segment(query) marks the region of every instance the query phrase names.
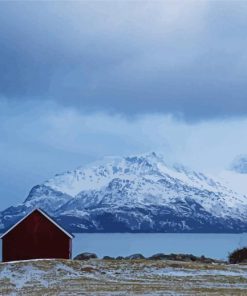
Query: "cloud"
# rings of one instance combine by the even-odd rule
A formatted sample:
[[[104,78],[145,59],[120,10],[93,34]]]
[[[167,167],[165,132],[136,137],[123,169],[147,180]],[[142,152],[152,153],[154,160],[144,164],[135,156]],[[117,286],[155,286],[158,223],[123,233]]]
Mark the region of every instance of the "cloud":
[[[247,69],[246,38],[247,2],[215,1],[62,1],[10,2],[0,2],[0,162],[1,196],[6,197],[1,203],[2,208],[18,201],[22,201],[32,186],[55,174],[101,158],[107,155],[125,155],[155,151],[164,154],[168,162],[178,161],[199,169],[212,171],[224,168],[239,154],[246,154],[247,144],[245,133],[247,126],[246,74]]]
[[[152,113],[172,114],[190,121],[227,117],[246,116],[247,105],[246,96],[246,74],[247,64],[245,27],[246,23],[246,3],[242,2],[237,3],[204,1],[125,1],[112,1],[36,2],[2,2],[0,13],[0,86],[1,94],[11,100],[51,100],[63,105],[93,112],[111,112],[129,116]]]
[[[58,173],[101,159],[106,156],[120,156],[144,153],[154,151],[161,153],[165,156],[167,163],[180,162],[191,167],[204,171],[215,172],[226,168],[237,155],[247,153],[247,141],[245,135],[247,124],[247,119],[219,120],[190,124],[169,115],[140,115],[130,119],[118,114],[113,115],[102,112],[95,112],[90,114],[52,102],[29,101],[23,102],[10,102],[1,98],[0,103],[0,134],[1,138],[0,145],[0,164],[1,168],[0,175],[1,183],[0,194],[3,198],[0,203],[2,208],[23,200],[27,195],[31,187]]]

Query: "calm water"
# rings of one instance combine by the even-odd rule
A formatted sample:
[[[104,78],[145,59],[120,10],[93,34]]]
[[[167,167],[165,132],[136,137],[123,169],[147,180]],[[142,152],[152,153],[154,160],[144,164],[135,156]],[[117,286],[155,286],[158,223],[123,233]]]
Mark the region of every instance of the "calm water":
[[[156,253],[162,252],[165,253],[191,253],[198,256],[203,255],[214,258],[221,259],[226,259],[229,253],[233,250],[239,247],[247,246],[247,233],[241,234],[162,234],[133,234],[125,233],[123,234],[76,234],[73,243],[73,256],[77,255],[78,253],[87,251],[96,253],[100,257],[105,255],[114,256],[125,256],[136,253],[141,253],[145,256],[150,256]]]
[[[226,259],[229,252],[239,247],[247,246],[247,233],[241,234],[133,234],[126,233],[122,234],[75,234],[75,237],[73,241],[73,256],[85,251],[96,253],[100,258],[106,255],[113,256],[125,256],[136,253],[141,253],[145,256],[150,256],[156,253],[162,252],[165,253],[191,253],[198,256],[203,255],[214,258],[222,259]]]

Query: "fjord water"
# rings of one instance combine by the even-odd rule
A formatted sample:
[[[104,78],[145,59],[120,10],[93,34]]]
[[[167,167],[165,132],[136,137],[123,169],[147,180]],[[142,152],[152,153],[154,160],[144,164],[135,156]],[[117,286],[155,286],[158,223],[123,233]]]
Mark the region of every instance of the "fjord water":
[[[127,256],[136,253],[141,253],[145,256],[150,256],[156,253],[189,253],[198,256],[204,255],[204,256],[213,258],[226,260],[230,252],[237,248],[247,246],[247,233],[239,234],[199,234],[195,233],[191,234],[177,233],[148,234],[114,233],[104,233],[102,234],[76,234],[73,243],[73,256],[74,256],[82,252],[95,252],[100,258],[106,255],[111,256]]]
[[[239,234],[200,234],[194,233],[190,234],[180,233],[160,233],[148,234],[144,233],[140,234],[124,233],[94,233],[92,234],[85,233],[81,234],[75,234],[75,238],[73,240],[73,257],[82,252],[95,252],[100,258],[106,255],[115,257],[118,256],[127,256],[136,253],[141,253],[145,256],[150,256],[156,253],[189,253],[198,256],[204,255],[204,256],[213,258],[226,260],[230,252],[237,248],[243,247],[247,246],[247,233]]]

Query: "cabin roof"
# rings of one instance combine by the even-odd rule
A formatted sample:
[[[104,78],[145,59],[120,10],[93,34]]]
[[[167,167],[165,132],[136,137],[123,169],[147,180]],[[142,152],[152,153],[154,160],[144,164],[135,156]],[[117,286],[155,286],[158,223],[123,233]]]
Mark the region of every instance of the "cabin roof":
[[[25,219],[33,213],[33,212],[37,211],[43,215],[44,216],[58,228],[69,237],[72,239],[74,236],[74,235],[65,230],[62,226],[61,226],[52,218],[44,211],[39,208],[35,208],[16,223],[11,227],[4,233],[0,236],[0,240],[1,239],[5,236],[11,231]]]

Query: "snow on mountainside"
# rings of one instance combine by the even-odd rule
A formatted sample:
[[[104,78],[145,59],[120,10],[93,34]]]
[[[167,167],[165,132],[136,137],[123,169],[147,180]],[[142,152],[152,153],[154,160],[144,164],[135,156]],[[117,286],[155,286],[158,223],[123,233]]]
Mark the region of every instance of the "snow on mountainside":
[[[227,186],[240,193],[240,194],[247,195],[247,156],[243,155],[239,155],[233,162],[230,167],[230,170],[227,170],[220,173],[219,177],[226,185]]]
[[[152,153],[147,155],[119,158],[111,158],[96,165],[81,167],[76,170],[57,175],[40,185],[33,187],[24,203],[15,207],[11,207],[0,213],[0,227],[7,228],[34,207],[40,207],[45,210],[71,231],[84,232],[121,232],[125,231],[136,232],[233,232],[247,231],[247,197],[244,193],[232,188],[228,180],[212,178],[179,165],[168,166],[162,156]]]

